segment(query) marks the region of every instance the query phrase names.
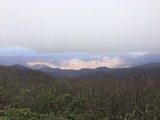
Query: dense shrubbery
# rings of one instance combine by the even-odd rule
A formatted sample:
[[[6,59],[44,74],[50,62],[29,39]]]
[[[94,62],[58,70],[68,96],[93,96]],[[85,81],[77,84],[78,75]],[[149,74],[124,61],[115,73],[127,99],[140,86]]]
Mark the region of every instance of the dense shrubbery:
[[[145,79],[139,75],[127,80],[118,80],[113,77],[108,78],[101,80],[58,80],[45,77],[38,77],[38,74],[36,77],[30,73],[30,75],[20,76],[14,77],[10,74],[5,74],[1,75],[0,80],[0,120],[160,120],[160,78],[155,79],[145,78]],[[35,78],[32,80],[32,76]]]
[[[82,113],[82,109],[83,110],[81,101],[77,100],[75,100],[68,94],[65,95],[59,98],[55,98],[59,101],[56,101],[55,99],[55,106],[56,107],[51,109],[52,105],[50,105],[51,101],[47,98],[48,100],[44,102],[46,103],[39,104],[38,108],[35,107],[36,109],[35,112],[33,112],[28,108],[5,108],[0,111],[0,120],[85,120],[89,119],[89,114],[86,113],[88,112],[83,111]],[[50,100],[53,102],[54,102],[54,101]],[[38,109],[38,112],[36,112],[37,111]],[[43,113],[40,113],[41,112]]]
[[[54,120],[85,120],[89,119],[90,116],[89,113],[86,108],[84,99],[76,97],[73,97],[69,94],[65,94],[58,97],[56,97],[50,93],[46,93],[42,92],[42,94],[38,95],[38,98],[36,95],[35,102],[30,104],[34,105],[32,106],[25,106],[25,109],[23,105],[22,108],[19,108],[22,106],[11,108],[11,106],[3,106],[5,107],[1,109],[0,114],[0,120],[40,120],[53,120],[54,117]],[[14,101],[9,105],[14,104],[15,104]],[[28,107],[30,108],[27,108]]]

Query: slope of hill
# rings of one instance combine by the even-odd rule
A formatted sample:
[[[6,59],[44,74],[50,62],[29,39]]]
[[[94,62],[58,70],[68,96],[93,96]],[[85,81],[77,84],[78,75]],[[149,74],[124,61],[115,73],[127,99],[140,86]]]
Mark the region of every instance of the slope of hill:
[[[113,69],[106,73],[100,73],[100,75],[98,76],[99,75],[94,75],[96,79],[97,78],[101,78],[99,77],[103,78],[113,77],[117,79],[121,79],[125,80],[134,78],[141,79],[156,79],[160,77],[160,63],[148,63],[150,64],[140,65],[142,66],[137,66],[129,68],[121,68]]]
[[[50,76],[42,72],[35,70],[33,70],[31,69],[20,65],[6,66],[1,65],[0,68],[0,78],[3,79],[7,79],[16,80],[14,79],[18,80],[23,81],[21,80],[26,81],[34,81],[41,82],[50,81],[53,77]]]
[[[29,68],[18,64],[15,64],[9,67],[22,70],[30,71],[28,70],[33,70]]]
[[[101,120],[106,119],[110,120],[115,119],[127,119],[131,120],[135,118],[136,120],[140,120],[144,118],[145,120],[160,119],[160,105],[159,101],[160,95],[159,93],[160,89],[160,68],[159,63],[153,63],[145,65],[128,68],[112,69],[106,68],[88,69],[84,69],[76,71],[72,70],[69,71],[65,70],[66,75],[72,72],[77,74],[82,72],[83,73],[81,77],[85,77],[81,80],[77,79],[54,79],[54,80],[47,75],[39,71],[28,69],[22,66],[17,65],[8,67],[4,66],[0,66],[0,119],[6,120],[12,119],[16,120],[20,119],[31,120],[31,119],[38,120],[40,119],[45,120],[53,119],[57,120],[59,119],[72,120]],[[86,78],[91,78],[91,77],[95,79],[83,79]],[[62,71],[64,70],[55,69],[58,71]],[[61,74],[60,72],[57,73]]]

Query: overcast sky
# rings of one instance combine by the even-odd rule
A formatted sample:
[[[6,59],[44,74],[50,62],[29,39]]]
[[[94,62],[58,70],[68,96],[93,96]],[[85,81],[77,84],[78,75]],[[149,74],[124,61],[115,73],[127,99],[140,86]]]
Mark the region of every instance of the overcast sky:
[[[56,53],[69,52],[126,52],[137,51],[156,52],[160,52],[160,0],[0,0],[0,48],[11,48],[18,47],[30,49],[37,51],[46,52]]]

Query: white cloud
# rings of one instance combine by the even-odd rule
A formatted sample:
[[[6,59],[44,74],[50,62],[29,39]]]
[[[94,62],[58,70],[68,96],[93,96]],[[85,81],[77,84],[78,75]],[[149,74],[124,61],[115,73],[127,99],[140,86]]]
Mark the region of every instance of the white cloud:
[[[104,58],[100,58],[95,60],[86,61],[77,59],[72,59],[69,61],[67,66],[62,68],[65,69],[71,69],[78,70],[84,68],[92,68],[103,67],[116,68],[125,67],[129,67],[129,66],[128,62],[122,59],[121,59],[118,57],[113,58],[103,57]]]
[[[128,54],[132,56],[133,58],[141,56],[148,54],[150,53],[146,52],[129,52]]]
[[[37,61],[27,62],[27,65],[30,67],[38,65],[41,67],[46,66],[53,68],[67,69],[71,69],[78,70],[84,68],[89,68],[93,69],[99,67],[105,67],[114,68],[129,67],[129,63],[125,60],[120,58],[121,57],[108,58],[110,57],[101,57],[103,58],[94,59],[86,61],[86,60],[75,59],[65,60],[61,60],[61,64],[59,64],[59,65],[53,62],[49,61]]]

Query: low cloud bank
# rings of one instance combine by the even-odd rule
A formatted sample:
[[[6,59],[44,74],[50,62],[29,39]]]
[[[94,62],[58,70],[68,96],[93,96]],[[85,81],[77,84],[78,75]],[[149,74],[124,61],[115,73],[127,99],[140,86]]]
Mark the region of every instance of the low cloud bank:
[[[125,67],[129,67],[129,66],[128,62],[118,57],[112,58],[105,57],[103,58],[98,59],[87,61],[77,59],[73,59],[69,61],[69,64],[65,67],[62,68],[65,69],[71,69],[78,70],[84,68],[91,68],[93,69],[99,67],[103,67],[116,68]]]
[[[27,65],[30,66],[34,66],[38,65],[41,66],[45,66],[43,65],[53,68],[69,69],[71,69],[78,70],[84,68],[91,68],[93,69],[99,67],[103,67],[116,68],[129,67],[129,63],[125,60],[118,57],[112,58],[106,57],[102,57],[104,58],[100,58],[86,61],[87,60],[76,59],[72,59],[65,61],[67,60],[62,61],[64,65],[65,66],[60,66],[53,63],[47,62],[28,62]]]

